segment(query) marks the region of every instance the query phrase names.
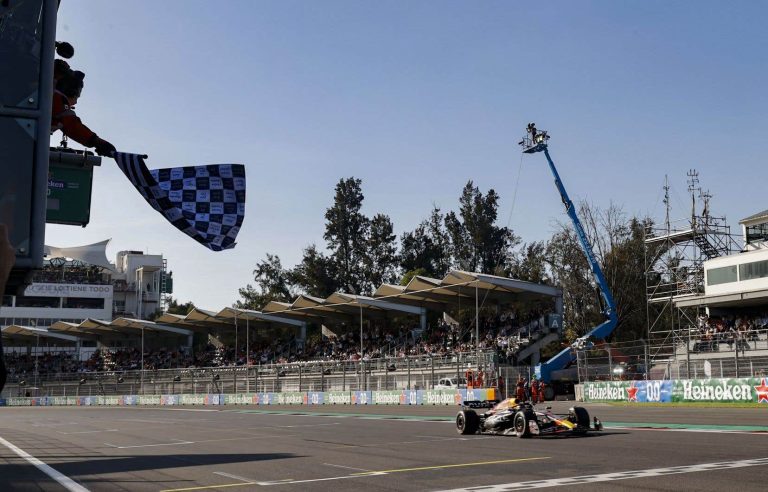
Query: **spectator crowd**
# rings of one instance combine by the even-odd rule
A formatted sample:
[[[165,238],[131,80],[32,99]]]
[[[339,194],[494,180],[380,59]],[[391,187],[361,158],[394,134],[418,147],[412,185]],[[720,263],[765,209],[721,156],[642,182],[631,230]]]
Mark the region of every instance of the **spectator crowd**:
[[[700,316],[697,321],[698,335],[692,349],[696,352],[708,352],[721,350],[721,344],[727,345],[729,350],[734,350],[744,352],[753,348],[753,343],[759,341],[760,333],[768,330],[768,311],[754,315],[710,316]]]

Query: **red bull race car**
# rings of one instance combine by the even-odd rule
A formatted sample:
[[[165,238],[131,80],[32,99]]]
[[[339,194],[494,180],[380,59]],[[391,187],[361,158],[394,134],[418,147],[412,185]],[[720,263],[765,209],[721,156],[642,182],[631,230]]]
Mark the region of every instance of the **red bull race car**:
[[[544,411],[538,410],[529,402],[518,402],[516,398],[509,398],[502,401],[467,401],[463,403],[462,410],[456,415],[456,426],[459,433],[464,435],[471,434],[486,434],[515,435],[521,438],[536,436],[559,435],[584,435],[591,431],[600,431],[603,427],[599,419],[595,418],[591,421],[588,411],[582,407],[571,407],[567,415],[559,415],[551,412],[551,407],[547,407]],[[483,413],[477,413],[475,409],[490,409]]]

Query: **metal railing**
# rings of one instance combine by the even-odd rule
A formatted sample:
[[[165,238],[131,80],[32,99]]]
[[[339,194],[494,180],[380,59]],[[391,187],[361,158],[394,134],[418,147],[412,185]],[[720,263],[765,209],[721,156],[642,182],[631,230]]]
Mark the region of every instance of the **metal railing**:
[[[365,361],[324,361],[242,366],[148,370],[37,374],[12,375],[3,393],[3,397],[20,396],[79,396],[157,394],[228,394],[265,392],[435,389],[441,379],[461,379],[467,371],[484,371],[484,383],[497,383],[500,370],[494,364],[495,352],[480,352],[461,353],[444,356],[416,356],[374,359]],[[531,373],[528,367],[520,373]]]
[[[738,377],[762,377],[768,374],[768,330],[753,330],[740,333],[725,332],[711,336],[701,336],[698,331],[691,331],[688,338],[677,340],[672,354],[663,358],[652,358],[653,348],[642,342],[630,342],[594,347],[577,352],[577,369],[579,382],[602,380],[723,378]]]

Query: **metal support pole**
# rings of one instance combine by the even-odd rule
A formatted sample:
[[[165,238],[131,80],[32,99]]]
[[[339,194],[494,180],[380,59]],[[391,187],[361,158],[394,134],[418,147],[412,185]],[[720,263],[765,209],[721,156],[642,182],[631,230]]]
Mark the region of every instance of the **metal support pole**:
[[[407,384],[408,390],[411,390],[411,370],[410,357],[406,356],[407,372]]]
[[[691,335],[691,331],[689,326],[688,331],[688,340],[686,344],[686,369],[687,379],[691,379],[690,364],[690,353]]]
[[[346,364],[343,360],[342,363],[342,391],[346,391]]]
[[[460,387],[460,359],[461,353],[457,351],[456,356],[456,375],[457,387],[461,388]]]
[[[321,386],[320,391],[323,392],[325,391],[325,375],[324,366],[322,362],[320,362],[321,382]]]
[[[738,378],[740,377],[739,356],[738,354],[739,350],[739,344],[740,340],[737,336],[737,340],[735,354],[735,370],[736,372],[735,377]]]
[[[434,381],[435,377],[434,370],[434,356],[432,356],[431,358],[430,356],[431,374],[430,389],[434,389],[435,382]]]
[[[610,344],[606,343],[606,349],[608,353],[610,380],[612,381],[614,380],[613,373],[612,354],[610,346]]]
[[[250,355],[249,334],[249,320],[250,319],[246,318],[246,392],[250,394]]]
[[[475,288],[475,303],[476,313],[475,320],[476,328],[475,332],[476,354],[476,360],[478,373],[480,370],[480,351],[479,328],[479,296],[478,287],[476,283]]]
[[[237,312],[235,312],[234,320],[235,330],[235,345],[234,358],[234,362],[235,366],[237,364],[238,356],[238,331],[237,316]]]
[[[299,382],[298,391],[301,392],[302,390],[302,378],[303,374],[302,367],[299,363],[298,367],[299,375]]]
[[[141,380],[140,393],[144,395],[144,368],[145,370],[144,361],[144,327],[142,324],[141,333],[141,366],[140,371],[141,369]]]

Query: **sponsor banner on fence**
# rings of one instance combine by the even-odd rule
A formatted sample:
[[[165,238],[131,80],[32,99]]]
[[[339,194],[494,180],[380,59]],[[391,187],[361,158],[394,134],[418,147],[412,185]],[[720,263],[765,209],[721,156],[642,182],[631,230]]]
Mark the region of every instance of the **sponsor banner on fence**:
[[[320,405],[324,404],[324,398],[325,392],[307,392],[307,399],[306,404],[311,405]]]
[[[496,400],[496,390],[492,388],[481,388],[479,389],[465,389],[459,390],[459,392],[463,401],[473,401],[480,400],[478,401]]]
[[[372,391],[356,391],[352,393],[352,404],[363,405],[371,404],[372,400]]]
[[[425,405],[460,405],[462,402],[462,394],[456,390],[421,390],[421,399],[419,403]]]
[[[274,398],[273,393],[258,393],[255,395],[255,399],[254,403],[260,405],[268,405],[273,404]]]
[[[274,393],[274,399],[271,404],[286,405],[301,405],[305,404],[306,393],[302,392],[284,392],[282,393]]]
[[[645,403],[650,402],[668,402],[672,401],[673,384],[671,380],[654,380],[652,381],[620,381],[588,382],[583,384],[584,396],[584,401],[616,401]]]
[[[682,380],[674,381],[672,401],[690,402],[695,401],[722,402],[743,402],[768,403],[768,378],[741,378],[737,379]]]
[[[345,405],[352,404],[352,392],[346,391],[332,391],[328,392],[325,392],[325,397],[324,404],[340,404]]]
[[[224,395],[224,405],[249,405],[256,404],[256,395],[248,393],[244,393],[240,394],[230,394]]]
[[[399,405],[405,402],[405,397],[403,391],[373,391],[371,403],[373,404],[386,405]]]
[[[403,404],[408,405],[415,405],[419,404],[419,390],[404,390],[404,399]]]
[[[6,399],[0,399],[0,406],[6,406]]]
[[[138,395],[138,405],[161,405],[161,395]]]

